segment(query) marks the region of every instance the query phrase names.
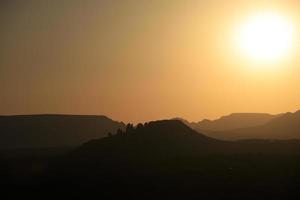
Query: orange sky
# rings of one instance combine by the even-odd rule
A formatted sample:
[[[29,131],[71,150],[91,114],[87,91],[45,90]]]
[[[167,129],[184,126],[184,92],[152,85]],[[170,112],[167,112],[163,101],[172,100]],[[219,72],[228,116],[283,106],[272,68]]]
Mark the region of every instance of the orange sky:
[[[1,27],[0,48],[0,114],[68,113],[73,114],[104,114],[114,119],[129,122],[136,122],[180,116],[189,120],[196,121],[206,118],[215,118],[233,112],[257,112],[280,113],[300,109],[300,56],[300,38],[295,37],[293,53],[281,63],[272,63],[270,68],[261,63],[253,63],[244,59],[235,49],[232,39],[238,24],[253,13],[274,10],[291,19],[298,32],[300,23],[300,1],[296,0],[269,1],[257,0],[242,1],[218,0],[203,1],[191,0],[168,0],[162,1],[134,0],[80,1],[54,0],[36,1],[32,0],[24,1],[11,0],[0,2],[0,23]]]

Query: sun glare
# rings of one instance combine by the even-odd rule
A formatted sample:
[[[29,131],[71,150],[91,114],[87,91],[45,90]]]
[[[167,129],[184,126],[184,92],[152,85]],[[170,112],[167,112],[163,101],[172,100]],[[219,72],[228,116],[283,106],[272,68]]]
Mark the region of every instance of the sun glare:
[[[278,14],[272,13],[262,13],[251,17],[243,23],[239,31],[238,40],[239,51],[245,56],[249,57],[252,61],[269,62],[275,62],[285,58],[290,54],[291,49],[293,42],[293,25],[291,21],[287,18]]]

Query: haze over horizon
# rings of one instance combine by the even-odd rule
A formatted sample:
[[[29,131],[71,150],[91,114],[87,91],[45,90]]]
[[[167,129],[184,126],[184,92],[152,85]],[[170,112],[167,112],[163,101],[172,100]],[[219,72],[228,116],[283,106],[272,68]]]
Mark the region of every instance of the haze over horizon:
[[[214,119],[233,113],[265,113],[276,114],[300,110],[300,59],[299,55],[300,51],[299,27],[300,21],[300,2],[296,0],[279,0],[269,1],[253,0],[239,1],[235,0],[221,1],[168,0],[164,1],[129,0],[119,1],[47,0],[39,1],[31,0],[25,1],[11,0],[0,2],[0,24],[1,28],[0,47],[0,115],[57,113],[62,114],[75,114],[106,115],[116,120],[134,123],[176,117],[182,117],[190,121],[198,121],[205,118]],[[294,32],[291,49],[281,61],[267,62],[248,58],[244,50],[240,50],[233,41],[241,28],[251,15],[273,12],[292,25]],[[256,35],[256,30],[249,32]],[[286,25],[280,21],[279,25]]]

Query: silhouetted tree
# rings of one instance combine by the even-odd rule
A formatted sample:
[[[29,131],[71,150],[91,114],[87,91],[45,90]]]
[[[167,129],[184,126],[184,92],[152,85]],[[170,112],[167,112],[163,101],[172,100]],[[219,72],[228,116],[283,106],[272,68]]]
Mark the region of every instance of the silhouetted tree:
[[[144,127],[144,125],[140,123],[136,126],[136,130],[139,131],[141,131]]]
[[[123,131],[119,128],[116,133],[116,135],[120,135],[119,136],[123,134]]]
[[[134,128],[133,124],[128,123],[126,127],[126,134],[130,134],[130,133],[134,132]]]

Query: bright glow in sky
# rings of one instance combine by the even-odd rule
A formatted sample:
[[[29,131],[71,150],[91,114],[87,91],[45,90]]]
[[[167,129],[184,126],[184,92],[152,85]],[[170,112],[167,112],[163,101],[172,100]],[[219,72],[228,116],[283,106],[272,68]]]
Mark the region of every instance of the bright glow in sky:
[[[294,36],[294,28],[291,20],[287,19],[286,17],[276,13],[265,12],[265,13],[256,14],[255,16],[251,16],[242,26],[240,32],[238,36],[238,44],[242,52],[251,59],[260,62],[276,62],[284,58],[289,55],[293,44],[295,43]]]
[[[254,0],[163,0],[71,0],[45,0],[41,1],[31,0],[0,1],[0,114],[26,114],[49,113],[84,114],[104,114],[114,119],[129,122],[138,122],[176,117],[181,117],[194,121],[206,118],[214,118],[234,112],[258,112],[279,113],[300,110],[300,44],[299,26],[300,22],[300,0],[274,0],[270,1]]]

